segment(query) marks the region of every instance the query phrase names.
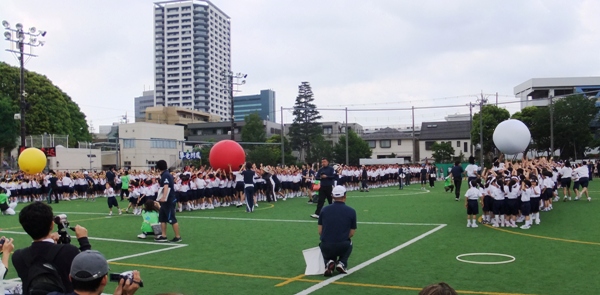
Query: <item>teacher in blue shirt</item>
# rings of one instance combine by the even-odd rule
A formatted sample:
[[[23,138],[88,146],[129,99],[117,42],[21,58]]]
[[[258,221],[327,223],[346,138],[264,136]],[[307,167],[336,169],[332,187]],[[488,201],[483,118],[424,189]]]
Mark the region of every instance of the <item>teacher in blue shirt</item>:
[[[320,183],[319,196],[317,206],[315,213],[310,216],[313,218],[318,219],[324,204],[326,197],[328,204],[332,204],[332,191],[333,187],[336,177],[335,170],[329,166],[329,162],[326,158],[322,158],[321,165],[323,166],[317,171],[316,179],[320,179]]]

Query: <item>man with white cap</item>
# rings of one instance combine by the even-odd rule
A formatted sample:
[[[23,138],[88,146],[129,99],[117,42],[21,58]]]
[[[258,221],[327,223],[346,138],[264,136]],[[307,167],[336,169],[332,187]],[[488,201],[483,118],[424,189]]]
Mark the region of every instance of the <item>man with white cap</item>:
[[[52,292],[47,295],[101,295],[108,282],[108,275],[109,269],[107,260],[99,251],[89,250],[80,253],[75,257],[72,263],[69,277],[74,288],[74,292],[68,293]],[[121,278],[113,295],[133,295],[143,284],[138,271],[133,271],[131,279]]]
[[[342,186],[337,185],[332,190],[332,194],[334,203],[322,209],[321,213],[318,220],[318,230],[321,242],[320,247],[326,267],[325,276],[332,276],[334,268],[340,273],[345,274],[348,260],[353,248],[351,239],[356,231],[357,226],[356,211],[345,204],[346,198],[346,189]]]

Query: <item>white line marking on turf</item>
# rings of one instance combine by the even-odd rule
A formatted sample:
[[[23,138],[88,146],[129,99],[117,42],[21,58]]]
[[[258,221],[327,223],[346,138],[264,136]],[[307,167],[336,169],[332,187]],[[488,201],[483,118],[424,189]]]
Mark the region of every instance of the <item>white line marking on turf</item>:
[[[244,218],[225,217],[199,216],[177,216],[178,219],[198,219],[221,220],[246,221],[278,222],[304,223],[315,223],[317,220],[297,220],[275,219],[266,219]],[[382,222],[358,222],[358,224],[379,225],[394,225],[417,226],[438,226],[442,224],[438,223],[404,223]],[[65,214],[95,215],[104,213],[84,212],[61,212]]]
[[[160,252],[169,251],[188,246],[187,244],[180,244],[178,245],[167,245],[171,247],[169,247],[161,249],[149,251],[131,255],[110,259],[106,260],[109,262],[112,262],[142,256],[156,253]]]
[[[353,196],[349,196],[347,197],[351,199],[356,198],[372,198],[383,197],[387,197],[396,196],[394,197],[409,196],[415,195],[426,194],[430,192],[431,191],[416,191],[413,193],[394,194],[376,195],[363,195]]]
[[[296,294],[297,295],[306,295],[316,291],[359,270],[372,264],[402,249],[416,242],[437,231],[441,229],[446,226],[446,224],[442,224],[431,230],[402,244],[394,248],[358,265],[353,268],[349,269],[346,274],[341,274],[323,281],[315,285]]]
[[[167,251],[173,250],[184,247],[188,247],[188,244],[175,244],[161,243],[140,241],[136,241],[116,239],[90,237],[87,238],[90,240],[108,241],[126,243],[143,244],[163,246],[166,246],[166,248],[156,250],[148,251],[130,255],[110,259],[106,260],[109,262],[123,260],[136,257]],[[9,231],[0,231],[1,233],[18,234],[25,235],[28,233],[23,232]]]

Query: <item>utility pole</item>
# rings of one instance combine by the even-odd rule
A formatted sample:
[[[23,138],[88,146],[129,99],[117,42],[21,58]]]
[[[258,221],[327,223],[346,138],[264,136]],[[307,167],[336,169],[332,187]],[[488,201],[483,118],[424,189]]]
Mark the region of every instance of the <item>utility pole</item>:
[[[346,132],[345,141],[346,148],[345,155],[346,160],[345,164],[348,165],[349,165],[349,147],[348,143],[349,141],[348,136],[349,138],[348,120],[348,110],[346,106],[345,111],[345,134]]]
[[[25,99],[27,95],[24,88],[25,84],[24,75],[25,56],[32,57],[37,57],[31,53],[33,47],[43,46],[45,43],[37,39],[37,37],[45,37],[47,31],[38,30],[34,27],[32,27],[27,31],[25,31],[21,23],[17,23],[14,30],[12,29],[9,23],[4,20],[2,24],[6,30],[4,34],[5,39],[10,42],[16,43],[18,50],[14,50],[11,43],[11,49],[7,49],[6,51],[14,53],[19,61],[20,65],[20,89],[19,93],[20,103],[20,112],[19,116],[20,122],[20,146],[25,148],[26,144],[25,141],[26,133],[25,116],[27,105]],[[24,50],[26,45],[29,46],[30,52],[25,54]],[[29,40],[25,40],[26,36],[28,36]]]
[[[470,118],[470,130],[472,130],[473,126],[473,118],[472,109],[474,105],[470,102],[469,101]],[[473,156],[473,142],[474,141],[470,140],[470,156]],[[471,139],[471,134],[470,137]]]
[[[554,111],[553,106],[553,96],[551,96],[549,97],[550,101],[550,139],[551,143],[550,150],[551,148],[551,153],[550,157],[553,157],[554,155],[554,123],[553,125],[554,120],[553,115]]]
[[[281,118],[281,159],[282,167],[286,166],[285,165],[285,156],[284,139],[284,134],[285,134],[284,130],[285,126],[284,127],[283,112],[283,107],[282,105],[280,114]]]
[[[230,100],[231,106],[230,104],[231,136],[231,140],[235,141],[235,126],[234,105],[234,92],[237,92],[234,89],[234,85],[244,85],[246,82],[247,74],[239,73],[234,73],[228,70],[223,70],[221,73],[221,80],[224,84],[223,91],[230,94]]]
[[[480,164],[482,168],[484,165],[484,157],[483,152],[484,154],[483,141],[483,112],[482,112],[484,104],[487,103],[487,99],[483,97],[483,93],[481,93],[481,97],[478,102],[479,102],[480,110],[479,118],[480,128]]]
[[[412,141],[413,159],[412,163],[418,163],[418,159],[416,159],[417,155],[415,147],[415,121],[414,110],[414,106],[411,107],[412,115]]]

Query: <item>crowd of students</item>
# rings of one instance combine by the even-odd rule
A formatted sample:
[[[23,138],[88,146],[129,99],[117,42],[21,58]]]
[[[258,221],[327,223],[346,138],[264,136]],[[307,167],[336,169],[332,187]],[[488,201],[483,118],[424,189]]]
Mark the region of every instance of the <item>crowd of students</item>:
[[[540,225],[541,221],[540,212],[547,212],[553,210],[553,204],[561,199],[561,191],[563,201],[577,201],[583,198],[592,201],[588,190],[589,180],[592,175],[586,161],[578,164],[567,161],[555,161],[551,159],[541,158],[532,160],[524,159],[520,162],[511,162],[494,159],[494,163],[491,169],[483,169],[480,173],[476,172],[468,177],[469,188],[465,195],[465,206],[467,210],[467,227],[478,227],[477,222],[480,204],[483,212],[481,219],[481,224],[490,224],[494,227],[511,227],[516,228],[518,223],[524,222],[520,229],[528,229],[533,225]],[[447,181],[446,191],[452,185]]]

